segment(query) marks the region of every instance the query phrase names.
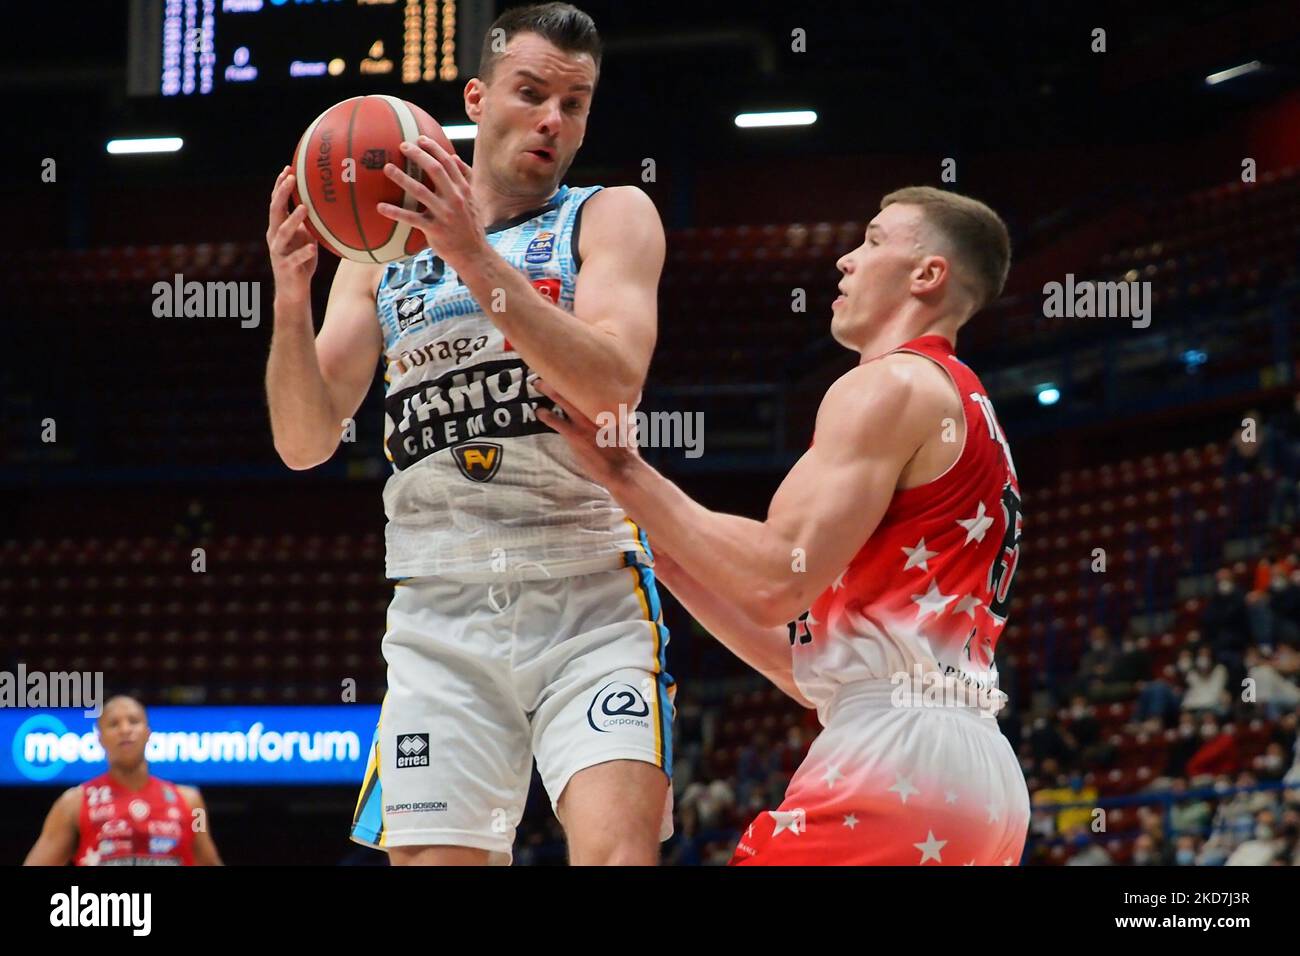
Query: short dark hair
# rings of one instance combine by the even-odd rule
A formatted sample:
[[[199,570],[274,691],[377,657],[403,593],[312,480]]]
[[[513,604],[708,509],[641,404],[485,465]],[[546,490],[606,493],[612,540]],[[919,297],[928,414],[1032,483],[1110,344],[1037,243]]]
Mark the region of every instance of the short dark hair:
[[[102,704],[101,712],[96,721],[97,724],[102,724],[103,717],[110,705],[120,700],[125,700],[134,703],[144,711],[147,719],[147,710],[141,702],[135,697],[129,694],[121,693],[111,694]]]
[[[496,61],[512,37],[520,33],[535,33],[566,53],[586,53],[592,56],[598,77],[601,61],[602,43],[593,20],[589,15],[568,3],[550,2],[506,9],[487,30],[480,56],[479,77],[489,81]]]
[[[895,203],[920,206],[926,222],[950,243],[968,278],[973,284],[977,300],[976,311],[990,304],[1000,296],[1008,274],[1011,256],[1010,241],[1005,223],[989,206],[968,196],[927,186],[914,186],[900,189],[885,196],[880,205],[882,210]]]

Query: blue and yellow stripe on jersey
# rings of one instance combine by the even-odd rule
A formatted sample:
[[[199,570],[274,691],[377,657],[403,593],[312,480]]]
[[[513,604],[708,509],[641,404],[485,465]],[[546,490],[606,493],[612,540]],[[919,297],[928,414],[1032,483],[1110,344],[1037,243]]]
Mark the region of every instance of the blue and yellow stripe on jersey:
[[[651,671],[655,676],[655,689],[651,706],[654,714],[656,763],[672,778],[672,723],[676,683],[667,669],[666,649],[670,636],[662,618],[662,610],[652,567],[653,557],[645,532],[629,518],[624,519],[632,529],[637,546],[637,550],[624,553],[625,565],[634,577],[634,588],[652,631],[654,640],[654,659]]]
[[[380,736],[383,720],[383,705],[376,727],[369,758],[356,808],[351,829],[351,839],[379,848],[384,847],[386,835],[383,818],[383,801],[380,769],[382,765],[380,750]]]

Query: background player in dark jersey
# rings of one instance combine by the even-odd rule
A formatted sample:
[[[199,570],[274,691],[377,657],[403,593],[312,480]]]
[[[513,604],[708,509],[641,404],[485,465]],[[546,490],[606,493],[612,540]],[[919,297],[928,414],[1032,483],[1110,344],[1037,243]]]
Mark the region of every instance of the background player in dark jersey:
[[[116,696],[107,701],[97,724],[109,767],[107,772],[84,784],[68,789],[56,801],[23,865],[61,866],[73,861],[77,865],[222,865],[208,827],[206,807],[198,788],[170,783],[150,775],[144,753],[151,732],[143,705],[129,696]]]
[[[790,783],[782,808],[761,815],[742,837],[736,863],[1006,863],[1018,860],[1028,826],[1028,791],[1013,751],[991,718],[1001,704],[992,652],[1002,626],[1019,550],[1019,490],[1010,451],[981,383],[952,352],[960,326],[1000,294],[1009,266],[1009,239],[1001,219],[981,202],[926,186],[886,195],[860,246],[839,260],[841,296],[833,303],[832,335],[862,360],[830,387],[818,412],[814,442],[776,491],[765,522],[713,512],[696,503],[628,448],[600,447],[594,425],[549,382],[541,386],[571,418],[542,417],[566,437],[593,478],[604,485],[655,541],[662,578],[699,621],[732,650],[805,706],[815,706],[825,728]],[[932,700],[920,695],[926,683],[938,688]]]

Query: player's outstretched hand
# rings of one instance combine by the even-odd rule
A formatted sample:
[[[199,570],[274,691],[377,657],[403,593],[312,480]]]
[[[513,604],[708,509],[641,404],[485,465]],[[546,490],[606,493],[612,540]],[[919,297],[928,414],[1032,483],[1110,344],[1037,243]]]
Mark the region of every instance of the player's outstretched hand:
[[[318,260],[318,246],[305,224],[307,206],[300,204],[292,212],[288,212],[288,203],[295,187],[295,178],[286,165],[279,174],[271,197],[266,235],[277,295],[303,301],[309,298],[311,281]]]
[[[405,157],[419,166],[425,175],[426,182],[415,179],[393,163],[386,163],[384,174],[407,192],[422,208],[411,210],[388,203],[379,203],[376,208],[381,215],[420,230],[435,253],[455,269],[460,261],[487,246],[483,230],[478,221],[475,199],[470,187],[471,167],[430,137],[420,136],[413,142],[403,142],[400,146]]]
[[[558,415],[543,406],[538,406],[538,416],[541,421],[565,438],[588,477],[612,491],[641,463],[634,424],[630,421],[621,427],[615,420],[613,412],[603,412],[598,416],[602,423],[598,426],[539,378],[533,381],[534,386],[551,400],[564,416]]]

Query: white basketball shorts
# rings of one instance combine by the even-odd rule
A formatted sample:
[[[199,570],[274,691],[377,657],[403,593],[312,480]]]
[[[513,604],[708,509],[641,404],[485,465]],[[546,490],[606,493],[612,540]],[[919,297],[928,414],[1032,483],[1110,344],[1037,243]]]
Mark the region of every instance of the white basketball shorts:
[[[667,635],[651,568],[634,565],[595,573],[530,581],[468,583],[439,578],[407,579],[396,587],[382,644],[388,667],[388,686],[352,826],[351,839],[370,846],[451,845],[486,849],[494,864],[508,864],[528,790],[534,757],[554,809],[571,776],[585,768],[620,758],[653,763],[671,777],[671,734],[675,685],[665,666]],[[660,838],[672,835],[670,786]]]

